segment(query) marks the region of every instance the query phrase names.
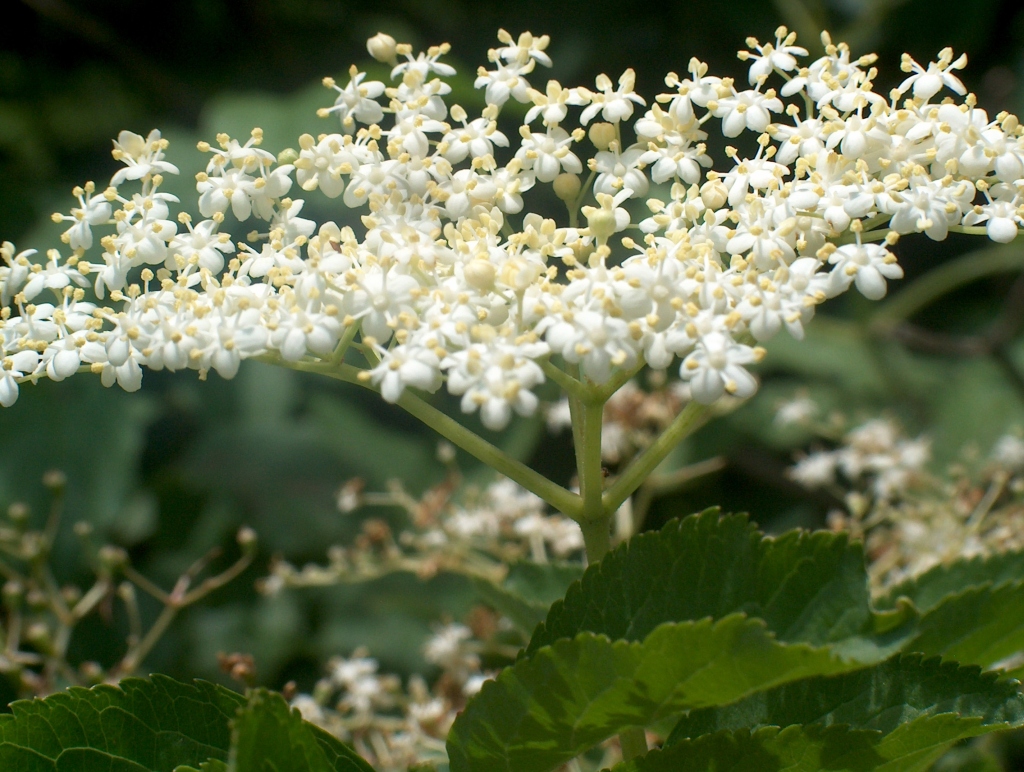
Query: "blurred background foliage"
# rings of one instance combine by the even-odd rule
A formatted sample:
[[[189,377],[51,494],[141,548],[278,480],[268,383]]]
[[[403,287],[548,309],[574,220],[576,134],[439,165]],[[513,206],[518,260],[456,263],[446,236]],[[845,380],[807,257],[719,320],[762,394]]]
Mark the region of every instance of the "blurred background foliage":
[[[4,4],[0,56],[0,236],[23,248],[55,245],[59,232],[48,214],[67,207],[71,186],[111,175],[110,138],[124,127],[143,134],[158,126],[172,142],[170,157],[183,171],[166,189],[194,203],[193,175],[203,163],[194,143],[224,131],[244,138],[258,124],[272,152],[294,144],[299,133],[325,131],[313,111],[331,100],[318,81],[326,74],[341,76],[352,62],[382,75],[365,51],[365,39],[380,29],[417,46],[452,42],[457,100],[471,110],[483,105],[470,86],[498,28],[552,35],[553,71],[534,74],[535,87],[550,75],[573,86],[634,66],[640,94],[655,95],[667,70],[684,71],[691,55],[709,62],[712,73],[743,76],[734,54],[748,34],[766,39],[784,22],[816,53],[817,31],[826,27],[858,53],[877,51],[883,87],[898,83],[901,52],[927,62],[947,44],[971,56],[964,80],[990,113],[1024,108],[1024,8],[1015,0],[738,0],[657,4],[458,0],[359,4],[338,0],[184,0],[146,8],[123,0],[24,0]],[[43,471],[59,467],[69,478],[67,529],[78,519],[92,523],[98,534],[126,548],[141,571],[166,586],[211,545],[225,545],[225,565],[236,552],[233,535],[246,523],[260,535],[261,556],[242,579],[186,612],[149,659],[147,670],[218,679],[217,651],[246,651],[256,656],[258,681],[275,687],[292,678],[308,688],[329,657],[368,643],[386,670],[407,672],[420,666],[419,648],[434,619],[464,617],[475,597],[466,581],[442,575],[427,582],[398,575],[367,586],[325,588],[261,597],[252,588],[275,553],[295,564],[323,560],[327,545],[350,541],[359,529],[358,516],[338,514],[335,494],[345,481],[358,475],[375,491],[398,477],[415,496],[444,478],[434,436],[415,421],[355,388],[249,362],[233,382],[148,372],[142,394],[106,390],[90,376],[24,389],[16,407],[0,413],[0,505],[27,500],[43,516]],[[782,473],[807,436],[772,424],[777,404],[803,388],[822,405],[858,419],[885,412],[898,418],[911,434],[928,433],[937,465],[950,463],[972,445],[984,453],[998,436],[1024,424],[1024,285],[1024,249],[953,235],[944,244],[908,237],[898,248],[907,276],[880,305],[850,295],[825,307],[802,343],[778,336],[762,369],[763,389],[751,402],[712,423],[679,449],[669,466],[724,455],[726,468],[654,501],[647,528],[713,504],[749,512],[768,530],[819,525],[833,501],[795,486]],[[539,415],[493,440],[564,483],[572,474],[569,436],[548,438]],[[98,622],[81,630],[72,646],[83,657],[112,661],[119,638]],[[71,536],[58,543],[65,580],[77,576]],[[316,193],[303,213],[342,218]],[[487,474],[466,457],[462,468],[473,478]],[[436,403],[455,413],[458,406],[440,394]]]

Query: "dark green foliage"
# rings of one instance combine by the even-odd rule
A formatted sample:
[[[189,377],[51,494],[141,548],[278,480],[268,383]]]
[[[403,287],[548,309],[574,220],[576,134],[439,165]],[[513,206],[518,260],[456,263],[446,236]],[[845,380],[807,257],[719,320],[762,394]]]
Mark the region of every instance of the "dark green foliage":
[[[629,540],[587,571],[553,607],[517,663],[484,688],[457,720],[448,741],[453,772],[550,770],[615,734],[682,715],[665,750],[620,767],[624,770],[788,770],[851,769],[924,770],[958,740],[1004,728],[1024,726],[1024,701],[1014,683],[980,672],[1024,648],[1024,582],[1012,582],[1014,559],[966,562],[945,568],[948,576],[963,576],[970,589],[937,597],[950,580],[933,577],[877,612],[871,605],[861,547],[840,534],[792,531],[776,538],[765,537],[742,516],[722,516],[713,509]]]
[[[606,636],[583,632],[571,640],[560,640],[504,670],[494,682],[487,683],[458,719],[448,740],[452,771],[484,769],[523,772],[552,769],[626,727],[645,725],[680,712],[706,706],[727,704],[760,689],[817,674],[842,672],[858,666],[824,647],[778,642],[761,621],[736,614],[717,621],[669,623],[659,626],[642,641],[610,641]]]
[[[614,639],[640,640],[661,622],[719,618],[738,611],[763,619],[780,640],[819,644],[846,639],[862,631],[869,624],[871,614],[861,547],[839,533],[791,531],[777,538],[765,537],[744,515],[721,515],[715,508],[699,515],[669,522],[661,531],[639,534],[586,571],[580,583],[572,586],[563,601],[554,604],[542,628],[536,631],[525,654],[531,655],[541,647],[584,630],[604,634]]]
[[[0,715],[0,769],[9,772],[166,772],[170,770],[208,772],[291,772],[371,772],[371,768],[344,744],[301,719],[278,695],[258,689],[249,698],[208,682],[181,683],[156,675],[150,680],[131,678],[115,686],[98,686],[91,689],[76,688],[39,700],[14,702],[11,714]]]

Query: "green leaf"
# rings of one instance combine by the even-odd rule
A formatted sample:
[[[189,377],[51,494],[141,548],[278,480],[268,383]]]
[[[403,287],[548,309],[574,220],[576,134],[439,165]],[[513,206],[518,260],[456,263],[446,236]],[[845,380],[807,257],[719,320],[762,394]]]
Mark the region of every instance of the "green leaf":
[[[899,598],[907,597],[921,613],[928,612],[948,597],[974,586],[990,583],[994,586],[1024,580],[1024,552],[1018,551],[958,560],[952,563],[937,566],[916,577],[905,581],[895,586],[884,596],[876,600],[876,605],[881,608],[890,608],[895,606]]]
[[[969,588],[958,594],[947,597],[918,621],[915,635],[901,647],[905,651],[918,651],[988,668],[1024,650],[1024,581],[995,587],[988,585]]]
[[[91,689],[75,688],[39,700],[13,702],[11,714],[0,715],[0,769],[25,772],[64,770],[118,772],[165,771],[179,765],[197,765],[209,759],[227,759],[231,736],[229,722],[244,701],[242,696],[225,688],[207,682],[180,683],[159,675],[151,679],[126,679],[117,686],[98,686]]]
[[[755,730],[724,731],[682,741],[676,745],[615,766],[610,772],[790,772],[867,772],[874,770],[889,772],[926,772],[956,739],[970,736],[978,725],[976,719],[962,719],[955,715],[943,714],[920,718],[901,725],[888,735],[877,731],[851,729],[845,725],[766,727]]]
[[[552,604],[563,596],[570,585],[582,576],[584,569],[583,564],[559,562],[541,564],[530,561],[519,561],[511,565],[505,578],[499,585],[479,578],[473,581],[474,587],[485,602],[510,619],[528,635],[544,620]]]
[[[716,508],[692,517],[669,522],[661,531],[636,535],[586,571],[580,583],[571,586],[563,602],[554,604],[543,626],[536,631],[526,651],[527,657],[557,639],[572,637],[582,631],[602,633],[614,639],[640,640],[662,622],[724,617],[737,611],[763,619],[780,640],[818,645],[845,639],[851,648],[867,647],[857,655],[866,661],[880,661],[886,654],[873,651],[874,643],[854,637],[873,624],[861,545],[850,542],[843,533],[792,531],[778,537],[766,537],[742,515],[720,516]]]
[[[12,714],[0,715],[0,770],[15,772],[176,772],[264,771],[285,772],[373,772],[371,767],[340,741],[301,719],[297,711],[290,711],[282,696],[259,689],[248,699],[224,687],[201,681],[185,684],[157,674],[150,679],[128,678],[116,686],[102,685],[91,689],[75,688],[41,699],[11,703]]]
[[[233,723],[233,742],[228,772],[372,772],[372,768],[338,740],[303,720],[297,710],[291,710],[281,695],[262,689],[257,689],[251,694],[247,703],[238,713]]]
[[[836,676],[812,678],[784,685],[728,706],[695,711],[681,719],[666,742],[664,751],[615,768],[615,772],[706,769],[698,764],[699,759],[713,760],[715,770],[742,769],[737,750],[758,761],[757,769],[772,770],[925,770],[957,740],[1024,725],[1024,699],[1014,681],[1002,680],[979,669],[912,655],[899,657],[874,667]]]
[[[552,769],[625,728],[645,725],[683,711],[726,704],[760,690],[808,676],[843,672],[859,666],[824,647],[779,642],[763,621],[735,614],[722,619],[663,624],[640,641],[610,641],[606,636],[585,632],[572,639],[559,640],[501,672],[495,681],[488,682],[458,717],[449,736],[448,749],[452,772],[505,770],[509,772],[527,772]]]
[[[941,714],[954,714],[963,719],[971,734],[1024,725],[1024,698],[1015,682],[982,672],[979,668],[913,654],[897,656],[882,664],[845,674],[811,678],[781,686],[726,706],[693,711],[679,721],[665,743],[666,748],[690,738],[725,730],[755,729],[764,726],[816,725],[825,726],[840,724],[858,730],[872,730],[888,736],[906,722]]]

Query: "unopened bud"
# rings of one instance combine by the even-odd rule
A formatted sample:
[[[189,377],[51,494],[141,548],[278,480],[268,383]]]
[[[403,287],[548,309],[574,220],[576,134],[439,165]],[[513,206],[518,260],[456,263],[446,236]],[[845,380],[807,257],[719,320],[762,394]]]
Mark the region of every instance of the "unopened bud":
[[[367,40],[367,52],[376,60],[383,63],[393,64],[396,62],[397,44],[394,38],[384,33],[379,32],[375,35]]]
[[[613,124],[605,122],[600,122],[592,125],[589,130],[588,135],[593,145],[600,151],[606,151],[617,136],[616,128]]]
[[[37,588],[31,588],[26,595],[26,601],[30,610],[37,612],[42,612],[50,609],[50,599],[47,593]]]
[[[568,202],[574,201],[579,194],[581,187],[581,182],[578,175],[571,173],[561,173],[553,180],[553,188],[556,195],[559,199]]]
[[[79,672],[83,680],[87,683],[96,685],[104,681],[105,672],[100,664],[94,661],[85,661],[79,667]]]
[[[722,208],[728,200],[728,192],[724,184],[717,180],[710,180],[703,185],[700,190],[702,200],[707,208],[711,210],[717,210]]]
[[[491,262],[484,258],[474,258],[465,265],[464,272],[465,279],[472,287],[483,292],[487,292],[493,289],[496,275],[496,268]]]
[[[127,554],[123,549],[110,545],[105,545],[98,552],[98,558],[101,565],[105,570],[111,573],[115,572],[127,564],[128,560]]]
[[[236,537],[238,543],[241,549],[247,554],[255,551],[257,545],[258,539],[256,532],[251,528],[246,526],[240,529]]]
[[[440,441],[437,446],[436,451],[436,458],[442,463],[447,465],[453,463],[456,459],[456,450],[454,445],[446,441]]]
[[[3,586],[2,591],[3,601],[6,606],[10,608],[16,608],[20,606],[24,597],[24,589],[20,582],[12,580],[6,582]]]
[[[293,148],[286,148],[279,153],[277,158],[278,164],[294,164],[299,157],[298,151]]]
[[[30,509],[24,502],[14,502],[8,507],[7,514],[9,519],[18,525],[23,525],[27,520],[30,514]]]
[[[26,640],[34,646],[42,651],[47,652],[51,651],[51,637],[49,629],[44,623],[37,622],[28,626],[25,635]]]
[[[65,473],[59,470],[54,469],[46,472],[43,477],[43,485],[54,492],[61,491],[66,486],[67,480]]]
[[[616,225],[614,210],[603,207],[584,207],[583,213],[587,220],[590,233],[600,242],[604,242],[615,233]]]

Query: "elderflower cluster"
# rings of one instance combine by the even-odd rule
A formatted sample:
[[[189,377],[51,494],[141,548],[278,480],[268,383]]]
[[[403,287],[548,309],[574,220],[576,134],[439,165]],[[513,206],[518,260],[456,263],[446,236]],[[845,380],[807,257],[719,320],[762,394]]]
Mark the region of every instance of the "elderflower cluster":
[[[930,442],[924,437],[909,439],[902,436],[898,426],[886,419],[873,419],[847,432],[836,449],[813,452],[798,461],[790,470],[791,478],[808,487],[834,486],[841,476],[850,485],[868,487],[875,498],[882,500],[891,500],[913,485],[925,474],[925,468],[930,459]]]
[[[355,746],[358,752],[383,772],[403,772],[416,763],[446,763],[445,738],[458,712],[493,674],[482,670],[480,654],[486,652],[502,654],[501,646],[483,641],[466,625],[451,623],[438,627],[422,648],[424,660],[442,671],[431,688],[421,675],[413,675],[404,686],[398,676],[379,673],[379,664],[362,649],[356,651],[348,658],[335,657],[328,665],[329,675],[316,683],[312,694],[297,694],[290,702],[305,718]],[[483,632],[493,637],[498,621],[487,616],[477,620]]]
[[[259,584],[263,593],[274,593],[286,587],[315,586],[372,579],[394,572],[408,572],[427,579],[441,572],[456,572],[499,584],[508,573],[508,565],[527,558],[539,564],[554,560],[580,563],[585,545],[579,525],[564,515],[549,512],[546,504],[538,497],[506,478],[500,478],[481,489],[462,484],[460,473],[453,469],[449,476],[418,499],[406,492],[399,481],[392,481],[386,493],[365,492],[360,478],[347,482],[338,495],[338,507],[344,514],[369,506],[402,508],[407,516],[407,523],[396,535],[384,519],[370,518],[363,520],[360,534],[350,547],[334,546],[328,551],[328,565],[309,564],[299,568],[283,560],[274,561],[270,575]]]
[[[799,397],[781,407],[777,416],[782,423],[799,423],[837,445],[833,450],[811,452],[790,468],[790,477],[811,488],[824,487],[843,502],[844,508],[829,513],[829,525],[836,530],[844,530],[865,541],[872,586],[880,592],[939,565],[965,557],[986,556],[1024,548],[1024,442],[1017,434],[1004,434],[985,455],[972,446],[963,450],[958,461],[939,472],[929,470],[928,442],[925,438],[908,439],[898,425],[889,419],[875,418],[838,435],[835,420],[827,424],[817,424],[818,406],[807,397]]]
[[[210,161],[197,178],[198,216],[188,215],[160,185],[176,168],[165,159],[166,138],[121,132],[112,155],[124,165],[102,190],[91,182],[73,191],[78,205],[53,219],[67,225],[64,248],[42,258],[4,243],[0,271],[2,354],[0,405],[16,401],[20,383],[90,371],[130,391],[140,387],[143,367],[234,376],[242,359],[260,357],[293,366],[338,366],[353,345],[368,363],[357,377],[396,403],[408,387],[432,393],[443,386],[492,430],[538,409],[536,391],[556,365],[597,384],[648,366],[660,371],[676,363],[696,402],[751,396],[758,384],[748,368],[764,355],[760,345],[782,329],[800,339],[818,304],[853,287],[869,298],[879,299],[902,271],[890,249],[900,235],[920,232],[940,241],[952,230],[982,233],[1001,243],[1016,238],[1024,199],[1024,140],[1016,116],[1002,113],[991,119],[954,74],[966,64],[946,48],[926,67],[904,56],[905,81],[886,96],[873,91],[875,56],[856,56],[824,35],[825,55],[807,64],[793,34],[781,27],[773,44],[750,39],[740,58],[751,63],[746,83],[712,75],[694,58],[683,76],[668,74],[667,91],[648,100],[634,92],[635,72],[598,77],[593,88],[537,80],[538,68],[550,66],[547,37],[502,33],[475,81],[487,104],[477,115],[452,102],[447,44],[417,54],[383,33],[368,41],[370,55],[393,66],[389,86],[353,68],[346,86],[324,79],[337,98],[319,114],[337,120],[336,128],[275,155],[262,148],[260,129],[243,142],[225,135],[199,145]],[[317,191],[361,216],[360,227],[304,218],[302,194]],[[728,139],[752,134],[753,155],[728,146],[724,159],[711,159],[705,141],[713,127]],[[565,217],[552,219],[526,202],[548,184],[566,206]],[[499,129],[501,108],[511,99],[529,106],[516,132]],[[233,240],[232,227],[256,222],[245,241]]]

